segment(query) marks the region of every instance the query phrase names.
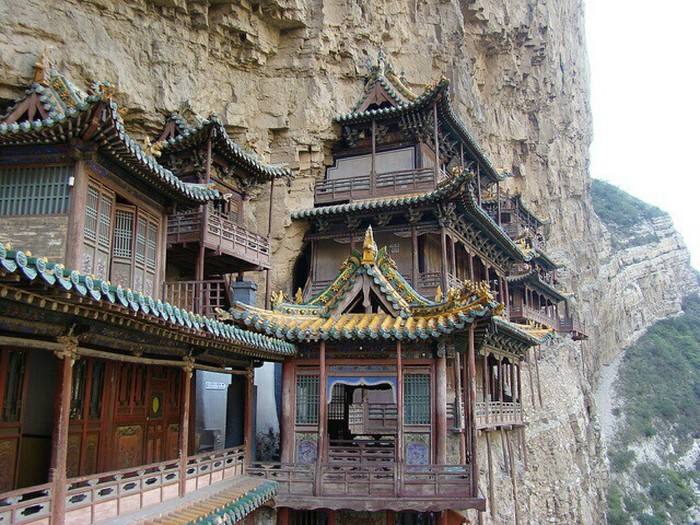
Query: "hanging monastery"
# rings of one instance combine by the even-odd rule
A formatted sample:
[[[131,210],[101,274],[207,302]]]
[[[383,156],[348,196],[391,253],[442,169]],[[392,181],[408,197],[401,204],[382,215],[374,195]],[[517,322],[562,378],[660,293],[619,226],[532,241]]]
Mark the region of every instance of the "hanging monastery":
[[[557,263],[546,255],[545,222],[501,186],[506,176],[494,168],[451,106],[448,82],[443,79],[416,95],[380,53],[352,110],[336,116],[337,139],[322,180],[316,180],[314,207],[291,212],[308,231],[285,292],[269,289],[271,215],[246,226],[243,211],[252,190],[283,183],[295,174],[283,167],[268,165],[231,139],[222,120],[186,112],[172,114],[153,135],[137,142],[126,130],[110,84],[96,82],[84,93],[42,56],[26,93],[0,114],[0,466],[0,524],[179,523],[277,523],[281,525],[332,525],[345,514],[363,510],[371,523],[394,525],[459,524],[494,509],[491,454],[477,456],[477,438],[497,432],[526,459],[522,364],[553,337],[586,338],[565,293],[557,288]],[[256,448],[256,399],[268,396],[279,409],[280,450]],[[277,385],[254,386],[254,371],[265,362],[275,362],[281,377]],[[533,397],[537,382],[528,366]]]

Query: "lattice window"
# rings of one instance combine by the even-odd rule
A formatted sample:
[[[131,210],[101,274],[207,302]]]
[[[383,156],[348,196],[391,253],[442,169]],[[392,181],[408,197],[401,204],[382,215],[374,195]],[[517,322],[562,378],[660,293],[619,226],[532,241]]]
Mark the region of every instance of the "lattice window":
[[[108,279],[111,256],[113,214],[115,203],[115,193],[91,180],[87,188],[85,208],[85,218],[83,252],[80,270],[87,274],[92,274],[101,279]]]
[[[5,388],[3,393],[2,418],[2,422],[15,422],[20,421],[22,400],[22,392],[24,384],[25,369],[26,365],[26,354],[22,351],[9,351],[6,355],[6,369]]]
[[[430,424],[431,419],[430,398],[430,378],[429,374],[406,374],[404,377],[404,423],[410,425],[417,425]]]
[[[298,375],[296,381],[296,423],[314,425],[319,423],[319,377],[316,375]]]
[[[133,230],[134,210],[119,207],[116,211],[115,219],[114,238],[114,249],[113,253],[115,257],[125,258],[131,258],[132,254]]]
[[[345,420],[345,386],[340,384],[335,384],[332,389],[331,396],[331,401],[329,405],[328,416],[329,420]]]
[[[0,168],[0,215],[4,216],[15,215],[39,215],[62,214],[67,212],[69,201],[69,190],[68,179],[74,172],[72,166],[49,166],[45,167],[24,167]]]

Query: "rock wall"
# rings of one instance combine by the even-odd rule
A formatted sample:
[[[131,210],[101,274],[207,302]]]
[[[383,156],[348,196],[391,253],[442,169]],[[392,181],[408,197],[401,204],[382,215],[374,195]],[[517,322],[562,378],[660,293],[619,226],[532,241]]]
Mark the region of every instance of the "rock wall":
[[[495,164],[512,172],[511,189],[521,191],[536,212],[551,219],[549,253],[568,268],[562,277],[568,289],[576,294],[576,310],[591,336],[586,344],[562,340],[543,349],[538,363],[544,406],[531,407],[526,435],[529,464],[516,463],[520,523],[602,523],[604,484],[594,480],[602,468],[590,392],[598,367],[655,318],[677,311],[684,280],[673,275],[688,260],[671,229],[651,248],[634,247],[614,254],[608,235],[592,211],[589,194],[588,153],[591,131],[582,0],[385,0],[250,0],[213,2],[181,0],[4,0],[0,5],[3,27],[0,33],[0,99],[15,98],[30,81],[37,54],[47,45],[54,46],[57,63],[82,88],[92,79],[110,80],[117,88],[116,100],[129,109],[124,116],[128,129],[137,136],[157,131],[165,115],[185,103],[201,114],[219,113],[237,139],[272,162],[285,162],[296,172],[292,184],[275,189],[273,289],[290,288],[292,267],[306,226],[289,221],[290,210],[312,206],[314,180],[321,175],[324,163],[330,162],[329,147],[338,136],[331,117],[350,108],[360,94],[366,61],[382,47],[393,62],[417,88],[444,75],[450,78],[457,108]],[[496,464],[498,505],[493,523],[513,522],[513,486]],[[267,231],[267,199],[264,188],[247,209],[249,223]]]

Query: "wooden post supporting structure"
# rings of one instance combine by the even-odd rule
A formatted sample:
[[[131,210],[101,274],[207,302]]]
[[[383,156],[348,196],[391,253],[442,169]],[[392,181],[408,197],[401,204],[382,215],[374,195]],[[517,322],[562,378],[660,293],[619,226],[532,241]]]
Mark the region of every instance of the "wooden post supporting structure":
[[[436,417],[435,440],[436,444],[435,451],[435,462],[440,465],[445,465],[447,462],[447,417],[446,413],[447,395],[446,360],[446,349],[444,343],[438,343],[436,366],[436,379],[435,384],[436,392],[435,413]]]
[[[489,431],[485,433],[487,448],[488,476],[488,494],[489,506],[490,512],[492,519],[495,518],[496,512],[496,503],[494,493],[493,479],[494,475],[493,470],[493,463],[491,446],[490,435]]]
[[[483,389],[484,393],[485,411],[485,421],[488,426],[489,418],[489,406],[491,390],[490,379],[490,372],[488,362],[488,352],[484,350],[483,371],[484,386]]]
[[[465,465],[467,456],[466,443],[466,432],[465,423],[466,411],[468,410],[467,405],[462,403],[463,397],[463,388],[462,377],[460,352],[455,352],[455,358],[453,363],[455,391],[454,406],[454,419],[455,425],[460,431],[460,463]]]
[[[404,409],[403,386],[402,347],[401,341],[397,339],[396,346],[397,403],[397,430],[395,454],[396,469],[395,474],[395,493],[397,497],[401,496],[402,481],[401,476],[404,457]]]
[[[412,285],[414,289],[418,290],[419,270],[419,265],[418,240],[417,227],[414,223],[411,226],[412,254]]]
[[[294,460],[294,431],[294,404],[295,372],[293,362],[288,360],[283,362],[282,367],[282,400],[280,430],[281,434],[280,439],[280,451],[282,463],[292,463]]]
[[[543,407],[542,395],[541,388],[540,377],[538,361],[539,361],[537,354],[537,348],[534,353],[535,355],[535,367],[537,382],[537,388],[538,396],[540,407]]]
[[[473,257],[471,253],[467,252],[468,257],[469,269],[469,277],[471,281],[474,281],[474,264]]]
[[[254,461],[255,435],[256,437],[254,414],[255,410],[254,379],[254,373],[253,368],[249,368],[246,377],[246,390],[245,397],[244,420],[244,438],[245,460],[246,467]]]
[[[271,244],[272,219],[273,215],[273,204],[274,182],[274,177],[271,178],[268,217],[267,239],[270,246],[270,253],[272,249]],[[266,268],[265,273],[265,308],[269,310],[270,309],[271,293],[271,283],[270,268]],[[270,257],[271,259],[271,252]]]
[[[524,466],[525,470],[528,470],[528,461],[527,448],[525,434],[525,428],[521,427],[519,430],[521,447],[523,459]]]
[[[63,525],[65,521],[65,510],[67,490],[67,468],[68,434],[70,419],[70,408],[73,368],[77,355],[78,340],[74,337],[58,337],[63,349],[55,351],[55,355],[59,358],[58,376],[56,396],[54,403],[54,422],[49,477],[49,481],[53,484],[52,488],[51,521],[52,525]]]
[[[534,380],[532,371],[533,367],[533,362],[536,358],[532,349],[527,349],[530,357],[528,364],[528,370],[530,387],[531,395],[531,402],[533,409],[536,407],[536,401],[534,387]]]
[[[182,498],[186,493],[186,476],[190,428],[189,430],[191,401],[191,383],[192,381],[194,360],[190,358],[185,360],[182,372],[182,398],[181,403],[182,409],[180,414],[178,444],[179,482],[179,494]]]
[[[504,465],[504,469],[507,475],[510,472],[509,467],[508,451],[507,451],[505,431],[502,425],[499,432],[501,440],[502,450]]]
[[[451,255],[451,272],[454,278],[457,278],[457,274],[456,253],[456,244],[454,239],[451,235],[450,237]]]
[[[286,507],[282,507],[277,509],[277,525],[290,525],[290,509]]]
[[[206,234],[208,230],[208,212],[209,214],[208,204],[203,204],[201,207],[202,222],[201,227],[201,235],[199,247],[199,251],[196,263],[195,274],[196,281],[203,281],[205,273],[205,247],[204,242]],[[212,151],[211,138],[207,140],[205,175],[202,183],[209,184],[211,173]],[[196,313],[202,313],[204,297],[202,288],[200,287],[197,293],[197,304],[200,311]]]
[[[477,162],[477,167],[476,171],[477,175],[477,200],[479,205],[481,205],[482,200],[481,191],[480,166]]]
[[[447,236],[446,227],[442,224],[440,228],[441,250],[441,282],[443,294],[446,294],[448,287],[448,278],[447,274],[448,270],[447,253],[446,244],[447,240]]]
[[[497,223],[500,227],[502,223],[501,218],[501,199],[500,182],[496,182],[497,200]]]
[[[475,327],[473,322],[469,327],[468,338],[468,353],[466,366],[468,367],[468,381],[470,408],[470,419],[468,427],[470,433],[469,438],[471,448],[470,459],[472,486],[472,496],[477,497],[479,493],[478,482],[479,473],[477,459],[477,446],[476,423],[475,411],[476,389],[476,373],[475,350]]]
[[[512,492],[514,512],[515,525],[520,525],[518,506],[517,474],[516,476],[515,465],[513,455],[513,451],[512,442],[509,434],[506,434],[508,453],[510,464],[510,470],[512,486]]]
[[[321,341],[319,350],[319,433],[316,465],[315,486],[315,495],[321,495],[322,491],[322,464],[325,463],[327,448],[327,394],[326,351],[325,341]]]
[[[376,170],[376,122],[373,118],[372,122],[371,131],[371,168],[370,172],[371,176],[371,191],[374,192],[375,186],[374,182]]]
[[[435,157],[434,170],[434,182],[437,186],[439,179],[440,162],[439,139],[439,125],[438,118],[437,103],[433,103],[434,144]]]

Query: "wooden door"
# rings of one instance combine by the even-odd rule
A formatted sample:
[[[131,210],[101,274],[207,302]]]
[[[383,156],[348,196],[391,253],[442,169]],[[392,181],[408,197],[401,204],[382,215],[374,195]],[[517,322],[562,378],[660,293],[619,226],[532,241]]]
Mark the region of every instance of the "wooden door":
[[[25,397],[27,376],[26,371],[27,353],[22,350],[9,350],[3,349],[0,353],[0,492],[10,491],[16,487],[18,463],[20,452],[22,426],[22,411]]]

